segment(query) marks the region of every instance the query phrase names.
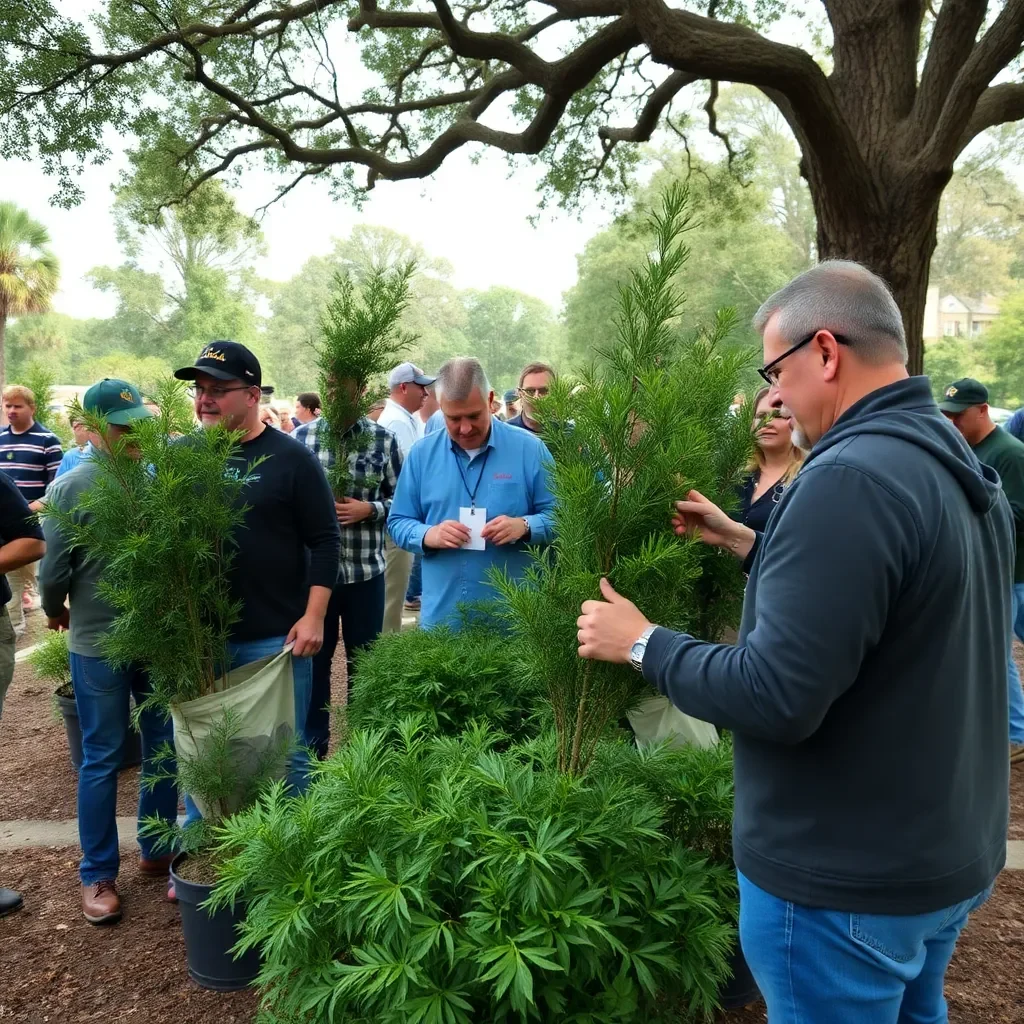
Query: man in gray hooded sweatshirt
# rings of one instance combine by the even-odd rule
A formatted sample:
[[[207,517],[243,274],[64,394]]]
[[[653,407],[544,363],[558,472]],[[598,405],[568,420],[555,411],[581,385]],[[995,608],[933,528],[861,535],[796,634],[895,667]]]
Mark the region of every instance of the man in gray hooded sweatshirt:
[[[734,855],[740,877],[740,940],[774,1024],[903,1024],[947,1021],[942,980],[967,915],[984,901],[1005,861],[1008,802],[1006,667],[1014,538],[1013,518],[995,472],[983,466],[938,410],[925,377],[908,377],[901,314],[883,281],[857,264],[832,260],[807,271],[770,298],[754,318],[765,348],[762,374],[790,415],[808,457],[760,536],[732,520],[695,491],[680,506],[674,525],[747,560],[749,579],[737,647],[708,643],[658,627],[603,581],[604,601],[587,601],[579,621],[580,656],[631,664],[685,713],[733,730],[735,765]]]

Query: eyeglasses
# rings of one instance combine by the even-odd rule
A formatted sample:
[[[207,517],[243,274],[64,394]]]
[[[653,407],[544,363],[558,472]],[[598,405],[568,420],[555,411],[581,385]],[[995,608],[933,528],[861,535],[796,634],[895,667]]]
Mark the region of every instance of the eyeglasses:
[[[810,343],[822,330],[818,329],[791,347],[778,357],[758,369],[759,376],[770,386],[777,386],[779,374],[779,364],[788,357]],[[849,345],[849,340],[842,335],[829,331],[838,344]]]
[[[521,395],[528,397],[546,397],[549,393],[550,389],[546,386],[541,387],[519,388],[518,390]]]
[[[213,387],[205,388],[199,385],[192,385],[187,388],[188,393],[193,399],[205,396],[215,401],[222,399],[224,396],[232,392],[251,390],[251,387],[237,387],[231,388]]]

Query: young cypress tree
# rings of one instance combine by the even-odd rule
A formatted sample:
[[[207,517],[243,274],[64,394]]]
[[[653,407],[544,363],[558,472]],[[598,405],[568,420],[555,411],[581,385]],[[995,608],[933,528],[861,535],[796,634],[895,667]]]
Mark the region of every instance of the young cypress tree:
[[[523,647],[525,669],[546,683],[554,713],[560,770],[576,775],[586,770],[601,734],[652,691],[632,668],[582,660],[577,657],[576,622],[582,601],[598,597],[602,575],[660,625],[714,640],[736,617],[744,583],[736,561],[695,541],[675,537],[668,523],[674,504],[694,488],[727,507],[751,448],[750,415],[729,416],[729,405],[741,384],[748,356],[721,344],[737,322],[733,310],[721,310],[713,322],[685,333],[679,324],[685,301],[675,282],[689,255],[681,239],[688,225],[685,186],[668,191],[661,210],[651,218],[657,248],[620,293],[617,344],[599,352],[599,361],[576,378],[557,381],[539,409],[544,438],[554,457],[552,488],[557,500],[555,540],[549,548],[535,551],[530,571],[519,581],[497,574],[493,580],[504,599],[506,620]]]
[[[334,294],[320,318],[321,340],[317,348],[319,375],[327,448],[335,456],[327,477],[338,498],[348,495],[350,482],[349,458],[367,438],[348,435],[349,426],[367,413],[382,391],[373,382],[392,369],[400,352],[408,348],[416,338],[401,329],[400,321],[407,304],[410,281],[415,272],[415,263],[411,261],[394,267],[374,266],[358,289],[349,273],[336,274]]]

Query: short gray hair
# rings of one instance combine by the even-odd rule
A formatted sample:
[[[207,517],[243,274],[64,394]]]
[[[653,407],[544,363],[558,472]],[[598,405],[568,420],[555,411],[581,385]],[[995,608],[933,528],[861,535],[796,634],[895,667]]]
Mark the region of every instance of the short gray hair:
[[[799,275],[765,301],[754,316],[753,326],[762,336],[769,320],[778,312],[778,329],[782,337],[794,344],[818,330],[828,330],[845,338],[851,348],[867,363],[907,362],[908,355],[902,317],[898,306],[886,283],[878,276],[859,263],[843,260],[831,260],[823,262]]]
[[[485,399],[491,390],[486,374],[479,360],[473,357],[455,357],[445,362],[438,371],[435,386],[436,397],[456,401],[466,401],[476,388]]]

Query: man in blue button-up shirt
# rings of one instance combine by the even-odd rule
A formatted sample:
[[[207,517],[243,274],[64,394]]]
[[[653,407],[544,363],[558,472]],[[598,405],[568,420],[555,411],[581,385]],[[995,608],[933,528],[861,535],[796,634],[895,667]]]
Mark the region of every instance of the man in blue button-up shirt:
[[[400,476],[388,521],[388,530],[398,546],[423,555],[422,627],[458,622],[457,605],[495,598],[486,573],[492,565],[502,567],[514,577],[522,575],[529,563],[528,545],[547,543],[553,538],[554,500],[549,488],[550,454],[541,440],[529,432],[508,425],[491,416],[490,407],[493,394],[478,359],[456,357],[442,366],[435,385],[447,428],[425,436],[410,451]],[[480,528],[472,525],[479,516]]]

